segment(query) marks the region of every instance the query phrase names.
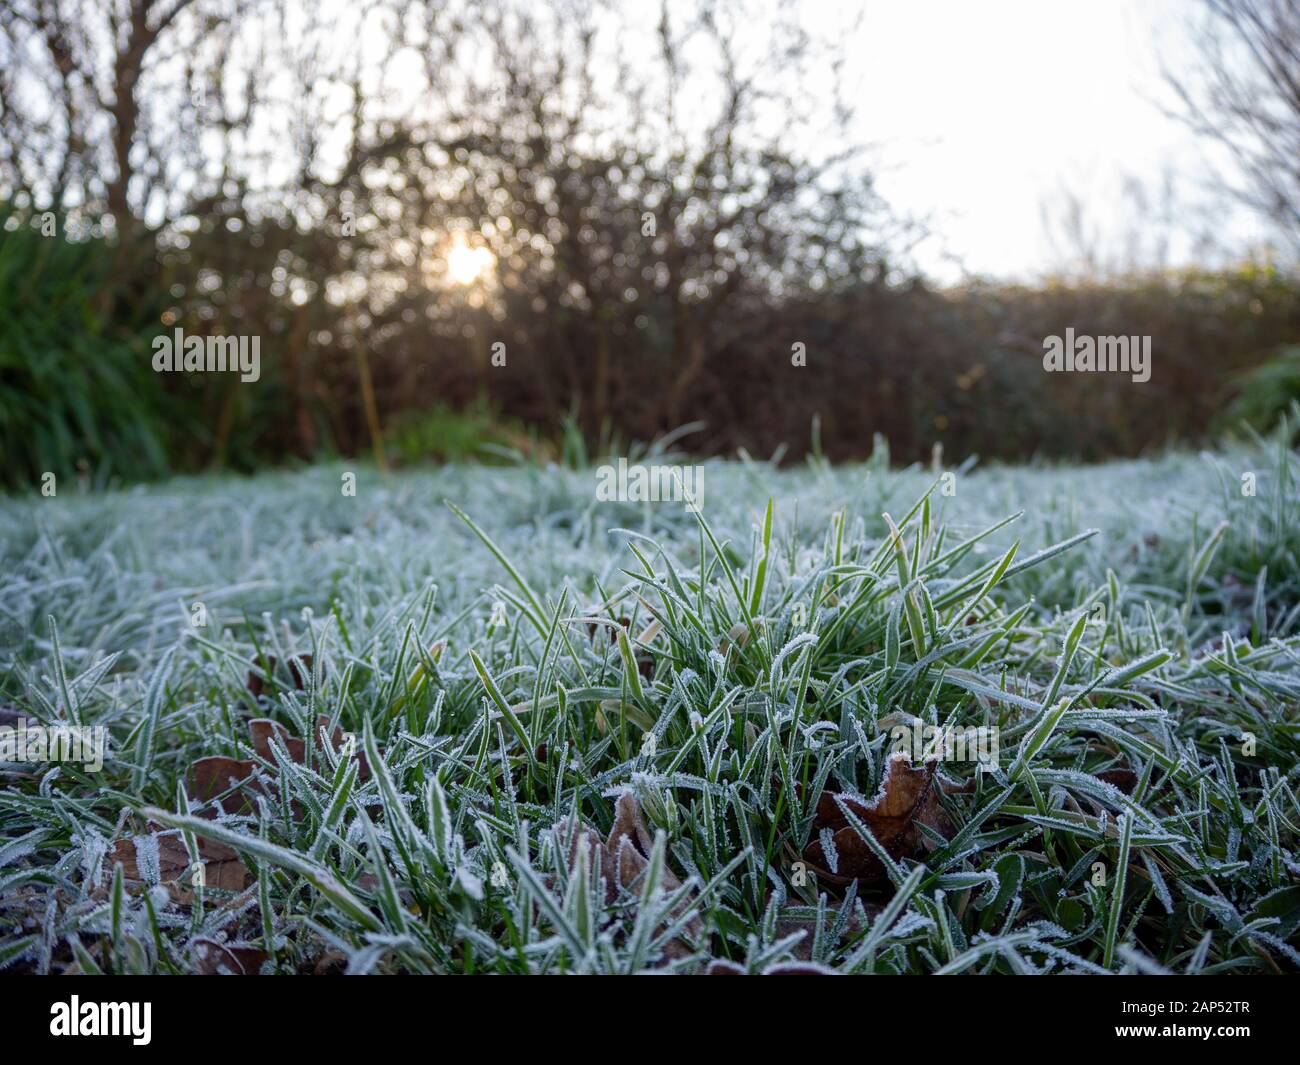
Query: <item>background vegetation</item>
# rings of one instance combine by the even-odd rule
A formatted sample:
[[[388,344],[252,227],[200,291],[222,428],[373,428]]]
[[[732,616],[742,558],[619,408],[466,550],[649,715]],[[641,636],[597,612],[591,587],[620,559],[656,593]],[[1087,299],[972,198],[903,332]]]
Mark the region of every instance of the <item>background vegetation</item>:
[[[819,431],[834,458],[865,457],[879,433],[907,460],[933,448],[1007,459],[1132,455],[1173,440],[1199,441],[1242,385],[1239,375],[1300,341],[1300,282],[1285,258],[1211,270],[1132,269],[1019,286],[975,282],[943,290],[919,275],[908,255],[924,224],[897,215],[875,190],[872,155],[851,137],[841,54],[824,10],[811,28],[794,6],[747,27],[744,4],[668,4],[642,25],[630,6],[382,0],[340,13],[289,0],[258,0],[233,14],[221,0],[121,0],[92,11],[79,4],[13,5],[0,14],[0,260],[6,265],[0,295],[0,414],[9,487],[32,487],[44,471],[108,479],[363,453],[391,461],[466,455],[507,438],[558,455],[565,419],[587,439],[649,439],[687,423],[704,423],[686,443],[700,453],[800,454]],[[264,377],[253,387],[213,374],[148,379],[149,341],[179,325],[189,333],[260,336]],[[1042,373],[1042,338],[1070,327],[1080,334],[1152,336],[1152,380]],[[1243,136],[1215,115],[1253,100],[1280,132],[1300,124],[1279,87],[1253,83],[1230,98],[1199,99],[1196,81],[1182,89],[1206,136]],[[1295,28],[1277,11],[1261,45],[1256,21],[1233,22],[1248,5],[1214,5],[1201,80],[1222,68],[1225,41],[1283,50]],[[1253,207],[1270,195],[1279,234],[1296,231],[1289,170],[1256,165]],[[448,265],[457,250],[491,264],[478,276],[458,276]],[[1292,386],[1282,370],[1250,378],[1254,389]],[[336,48],[340,38],[367,42],[355,55]],[[791,366],[793,345],[806,345],[806,367]],[[1249,410],[1284,409],[1291,393]]]

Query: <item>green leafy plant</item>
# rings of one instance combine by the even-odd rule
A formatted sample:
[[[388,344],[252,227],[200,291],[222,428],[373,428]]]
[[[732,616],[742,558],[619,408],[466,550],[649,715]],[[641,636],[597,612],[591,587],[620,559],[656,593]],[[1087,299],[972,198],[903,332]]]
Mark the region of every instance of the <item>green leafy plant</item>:
[[[110,315],[108,298],[115,286],[114,247],[100,238],[66,239],[63,218],[56,219],[56,234],[43,236],[39,220],[0,210],[0,451],[4,456],[0,482],[16,488],[36,486],[46,471],[65,478],[81,473],[99,478],[144,479],[167,471],[166,414],[162,391],[150,367],[148,339],[154,330],[146,321],[148,301],[135,300],[124,319]]]
[[[397,419],[385,435],[387,443],[400,462],[413,463],[432,461],[448,462],[487,461],[517,461],[542,449],[542,444],[513,421],[502,417],[481,402],[464,410],[456,410],[440,402],[428,410],[409,411]]]
[[[1283,347],[1268,361],[1240,376],[1235,385],[1233,398],[1219,419],[1219,424],[1225,428],[1244,422],[1260,432],[1271,432],[1295,403],[1300,402],[1300,345]]]

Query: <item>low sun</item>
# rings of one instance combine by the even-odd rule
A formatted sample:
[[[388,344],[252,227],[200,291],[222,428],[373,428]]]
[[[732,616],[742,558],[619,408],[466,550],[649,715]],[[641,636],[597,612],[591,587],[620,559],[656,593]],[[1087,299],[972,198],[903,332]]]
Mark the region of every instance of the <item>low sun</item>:
[[[495,257],[487,247],[471,245],[460,237],[456,237],[446,255],[446,276],[455,284],[469,286],[485,278],[495,266]]]

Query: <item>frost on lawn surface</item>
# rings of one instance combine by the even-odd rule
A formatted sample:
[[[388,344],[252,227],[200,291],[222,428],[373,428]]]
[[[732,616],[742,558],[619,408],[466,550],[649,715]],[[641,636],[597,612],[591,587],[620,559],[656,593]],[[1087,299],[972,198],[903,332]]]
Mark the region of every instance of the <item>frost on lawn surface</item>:
[[[757,463],[709,465],[710,499],[702,519],[671,505],[596,503],[592,471],[456,468],[383,477],[362,469],[356,497],[341,496],[338,469],[184,481],[102,495],[0,501],[0,720],[107,726],[111,739],[103,772],[14,761],[0,767],[0,966],[27,972],[633,972],[1281,972],[1300,965],[1296,782],[1300,693],[1300,511],[1295,454],[1278,441],[1085,469],[1026,468],[960,472],[953,496],[927,471],[869,464],[779,472]],[[998,766],[892,757],[891,728],[1000,729]]]

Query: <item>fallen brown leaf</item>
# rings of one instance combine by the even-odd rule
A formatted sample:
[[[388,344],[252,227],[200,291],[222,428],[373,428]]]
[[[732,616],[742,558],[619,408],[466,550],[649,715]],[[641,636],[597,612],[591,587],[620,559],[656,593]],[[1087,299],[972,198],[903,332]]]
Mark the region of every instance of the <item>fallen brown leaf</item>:
[[[235,759],[225,756],[209,756],[192,762],[187,777],[187,787],[190,797],[205,803],[234,788],[238,790],[220,800],[221,809],[228,814],[251,812],[254,806],[254,795],[267,793],[256,761]],[[270,719],[253,719],[248,722],[251,744],[258,757],[274,766],[276,761],[271,745],[273,736],[294,763],[305,763],[306,744],[302,739],[291,736],[285,726]],[[331,750],[338,754],[345,749],[345,734],[337,725],[328,737]],[[315,749],[324,750],[323,734],[329,723],[329,718],[322,714],[317,720],[315,730]],[[369,779],[370,771],[364,752],[353,751],[359,763],[358,780],[364,782]],[[295,817],[301,816],[300,808],[295,800],[293,807]]]
[[[776,938],[781,939],[798,932],[804,932],[803,938],[791,949],[797,961],[811,961],[817,922],[811,919],[801,919],[783,918],[777,921]],[[866,929],[856,908],[846,921],[846,932],[851,935]],[[858,905],[867,916],[872,919],[882,911],[879,906],[858,900]]]
[[[303,740],[290,735],[286,727],[270,719],[253,719],[248,722],[253,748],[260,757],[274,766],[276,762],[271,746],[272,736],[287,752],[293,761],[302,764],[305,759],[305,744]]]
[[[212,939],[198,938],[192,941],[195,973],[201,975],[258,975],[262,964],[267,958],[266,951],[240,944],[220,943]]]
[[[342,975],[346,972],[347,956],[340,952],[330,951],[321,955],[314,966],[313,974],[319,976],[329,976]]]
[[[850,822],[843,808],[847,808],[867,828],[891,858],[916,857],[934,846],[918,826],[923,825],[948,838],[954,828],[937,800],[939,790],[960,790],[966,786],[943,780],[934,761],[914,767],[905,752],[889,755],[880,789],[872,801],[864,802],[860,797],[823,791],[818,799],[810,839],[801,856],[825,879],[843,886],[855,879],[869,884],[886,880],[885,866]],[[822,841],[822,832],[829,832],[834,855],[827,854]]]
[[[1097,778],[1117,788],[1126,795],[1131,795],[1138,781],[1138,775],[1131,770],[1122,768],[1115,768],[1095,774]]]
[[[313,658],[310,653],[290,656],[288,667],[293,685],[297,690],[304,690],[307,685],[307,678],[312,668]],[[247,677],[247,689],[256,697],[260,696],[265,689],[265,682],[260,674],[250,670]],[[272,677],[278,668],[278,657],[267,655],[265,672]],[[259,657],[252,662],[255,669],[262,669],[262,661]]]
[[[622,890],[639,890],[639,879],[648,866],[654,843],[653,836],[645,824],[639,803],[631,790],[623,790],[616,802],[614,823],[607,838],[602,842],[597,832],[584,824],[569,822],[561,831],[561,839],[567,841],[567,863],[570,871],[574,870],[580,850],[586,849],[591,866],[598,864],[605,878],[607,904],[614,902]],[[682,882],[665,861],[660,880],[661,890],[670,894],[682,886]],[[680,957],[690,953],[690,947],[682,940],[673,940],[665,951],[669,957]],[[688,937],[697,938],[704,927],[698,916],[692,916],[685,926]]]
[[[190,765],[186,785],[189,796],[205,803],[234,788],[238,789],[218,801],[222,809],[227,815],[252,811],[254,803],[250,795],[261,790],[259,782],[255,778],[257,763],[250,760],[240,760],[223,756],[209,756],[195,761]]]
[[[358,777],[358,782],[364,783],[369,779],[371,774],[366,755],[360,748],[360,743],[355,742],[353,752],[359,764]],[[337,755],[344,750],[346,743],[345,733],[337,724],[329,735],[330,750]],[[321,738],[324,731],[329,725],[329,717],[321,715],[317,718],[314,734],[317,749],[323,749]],[[382,755],[383,748],[379,748]]]
[[[158,873],[159,881],[179,903],[192,901],[196,878],[201,875],[204,888],[236,892],[242,891],[251,881],[251,875],[234,849],[200,836],[195,837],[202,871],[194,868],[179,830],[165,830],[150,821],[147,836],[143,837],[145,848],[157,845]],[[106,866],[121,863],[125,882],[130,886],[142,886],[148,883],[142,864],[147,866],[152,859],[142,857],[136,837],[125,837],[116,841],[106,857]]]

